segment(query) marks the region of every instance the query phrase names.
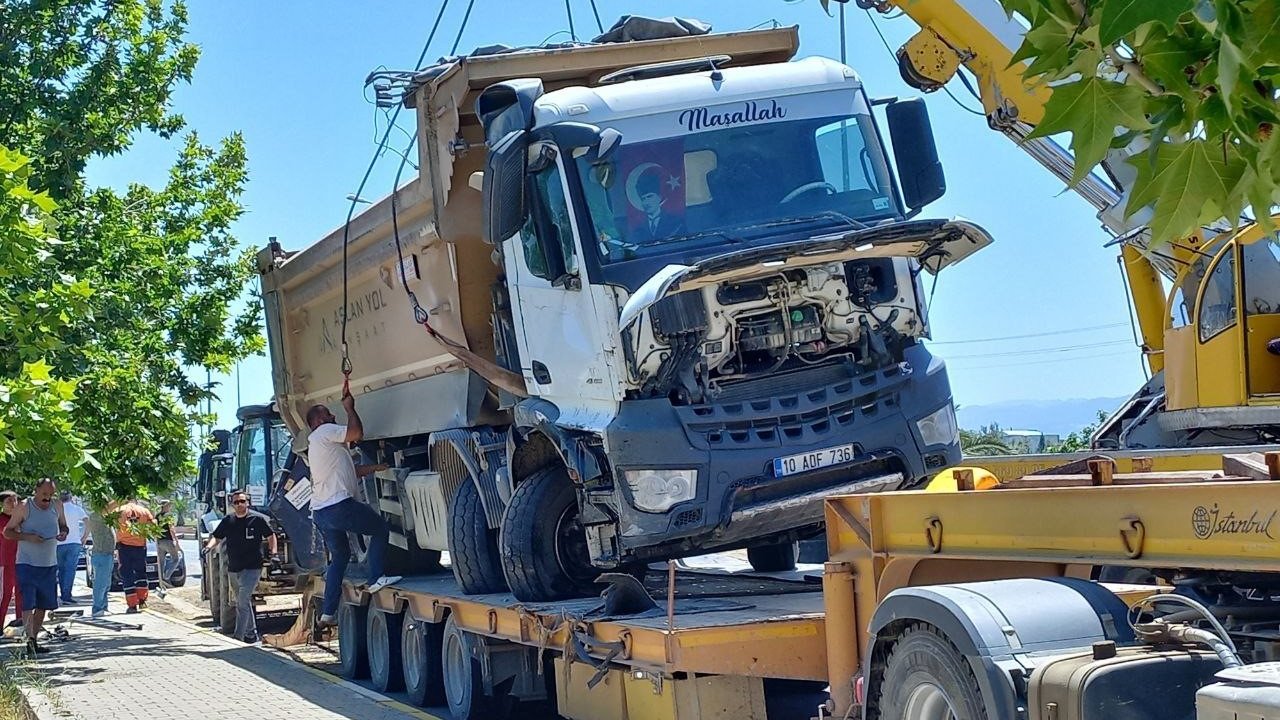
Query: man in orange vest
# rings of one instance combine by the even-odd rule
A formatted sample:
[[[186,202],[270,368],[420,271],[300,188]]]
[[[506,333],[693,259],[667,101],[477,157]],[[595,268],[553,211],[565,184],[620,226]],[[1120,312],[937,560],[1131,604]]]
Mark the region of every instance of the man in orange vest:
[[[119,520],[116,534],[118,559],[121,579],[127,606],[126,612],[132,614],[138,613],[141,608],[145,608],[148,597],[149,585],[146,569],[146,540],[141,526],[154,524],[154,517],[148,508],[138,503],[136,499],[122,505],[117,509]]]

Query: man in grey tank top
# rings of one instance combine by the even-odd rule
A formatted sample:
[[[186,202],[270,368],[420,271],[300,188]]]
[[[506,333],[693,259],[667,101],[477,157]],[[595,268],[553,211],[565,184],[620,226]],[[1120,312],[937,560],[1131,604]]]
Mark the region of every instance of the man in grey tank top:
[[[37,482],[33,497],[17,507],[3,532],[5,537],[18,541],[17,572],[18,585],[24,599],[24,622],[27,654],[30,658],[47,650],[36,643],[43,626],[46,612],[58,609],[57,582],[57,543],[67,537],[69,531],[54,482],[48,478]]]

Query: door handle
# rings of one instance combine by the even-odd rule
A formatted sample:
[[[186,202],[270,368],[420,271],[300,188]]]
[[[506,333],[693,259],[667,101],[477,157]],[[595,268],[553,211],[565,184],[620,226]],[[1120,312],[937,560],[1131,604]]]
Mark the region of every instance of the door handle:
[[[550,384],[552,381],[552,377],[546,365],[540,361],[533,360],[531,364],[534,380],[540,384]]]

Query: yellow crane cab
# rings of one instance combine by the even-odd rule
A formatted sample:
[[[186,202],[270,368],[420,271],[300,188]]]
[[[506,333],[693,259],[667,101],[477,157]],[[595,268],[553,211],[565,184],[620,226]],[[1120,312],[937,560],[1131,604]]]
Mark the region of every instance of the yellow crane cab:
[[[1233,234],[1225,234],[1188,253],[1168,295],[1164,355],[1167,395],[1161,423],[1165,430],[1250,426],[1272,426],[1280,424],[1280,357],[1267,348],[1280,338],[1280,236],[1254,223]]]

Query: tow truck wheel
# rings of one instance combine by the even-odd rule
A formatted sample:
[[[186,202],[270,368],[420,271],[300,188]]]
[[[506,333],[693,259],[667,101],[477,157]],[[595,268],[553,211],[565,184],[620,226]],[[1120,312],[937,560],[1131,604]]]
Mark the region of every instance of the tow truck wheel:
[[[366,629],[369,667],[371,680],[375,688],[381,692],[396,692],[404,688],[401,648],[401,628],[403,616],[398,613],[385,612],[370,607],[367,611],[367,622]]]
[[[369,658],[367,646],[367,607],[344,603],[340,605],[338,616],[339,644],[339,662],[342,676],[348,679],[363,679],[369,677]]]
[[[418,621],[406,616],[403,622],[400,643],[405,690],[411,702],[420,706],[438,706],[446,703],[441,664],[442,660],[444,624]]]
[[[917,624],[907,628],[890,650],[879,690],[879,717],[883,720],[987,720],[987,715],[976,680],[966,659],[935,627],[925,624]]]
[[[504,573],[512,593],[521,601],[546,601],[594,595],[600,590],[593,585],[600,571],[592,566],[584,531],[580,523],[575,489],[564,466],[552,466],[536,472],[516,487],[504,515],[499,541]]]
[[[749,548],[747,552],[749,563],[756,572],[775,572],[790,571],[795,569],[798,555],[798,544],[794,542],[781,542]]]
[[[485,693],[481,664],[478,658],[478,643],[482,641],[474,635],[458,627],[451,615],[444,624],[442,651],[443,680],[446,699],[451,717],[455,720],[501,720],[509,715],[512,704],[509,694],[496,698]]]
[[[452,571],[463,593],[470,594],[483,594],[504,592],[508,589],[498,550],[498,531],[489,528],[479,491],[474,482],[468,480],[460,484],[449,509],[448,541]]]

